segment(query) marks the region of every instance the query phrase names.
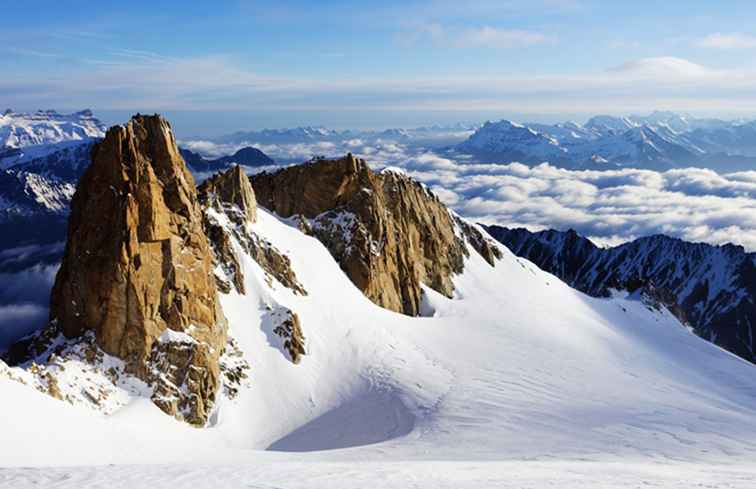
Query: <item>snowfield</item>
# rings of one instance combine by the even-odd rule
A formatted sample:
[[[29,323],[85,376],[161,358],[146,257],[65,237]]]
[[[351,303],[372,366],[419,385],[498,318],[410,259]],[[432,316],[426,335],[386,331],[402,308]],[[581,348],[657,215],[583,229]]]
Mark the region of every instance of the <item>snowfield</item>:
[[[135,396],[111,416],[57,401],[15,381],[0,379],[0,487],[113,488],[151,487],[298,488],[340,487],[524,488],[647,487],[756,487],[756,367],[696,337],[665,310],[658,310],[631,296],[594,300],[507,251],[494,269],[472,250],[463,273],[455,278],[456,294],[452,300],[426,289],[422,318],[411,318],[376,307],[349,281],[323,245],[261,209],[251,229],[290,257],[294,271],[308,295],[297,295],[276,281],[269,285],[261,268],[245,254],[242,261],[247,295],[233,293],[220,297],[232,334],[250,365],[249,377],[235,399],[221,397],[206,429],[195,429],[167,417],[145,397]],[[291,362],[271,326],[270,315],[283,306],[299,314],[308,352],[297,365]]]

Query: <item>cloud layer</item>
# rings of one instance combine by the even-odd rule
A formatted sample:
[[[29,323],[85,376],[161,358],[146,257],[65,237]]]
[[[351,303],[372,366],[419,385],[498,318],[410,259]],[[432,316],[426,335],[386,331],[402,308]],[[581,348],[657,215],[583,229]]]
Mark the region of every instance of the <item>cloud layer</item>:
[[[546,163],[533,167],[517,164],[472,164],[419,147],[391,141],[364,141],[355,139],[342,142],[258,146],[279,161],[296,162],[320,154],[330,157],[340,156],[349,151],[366,159],[373,167],[397,166],[432,188],[444,202],[462,215],[480,222],[538,230],[548,228],[564,230],[571,228],[601,244],[616,244],[642,236],[661,233],[691,241],[699,241],[714,244],[734,243],[756,252],[756,171],[721,174],[706,169],[690,168],[663,172],[635,169],[620,169],[601,171],[576,171],[557,168]],[[200,143],[194,147],[217,153],[230,152],[237,147]]]
[[[544,164],[533,167],[515,163],[506,165],[461,165],[447,159],[428,154],[411,159],[406,166],[409,173],[432,187],[444,201],[462,215],[480,222],[538,230],[548,228],[564,230],[572,228],[600,244],[613,245],[642,236],[661,233],[687,240],[721,244],[730,242],[742,245],[750,251],[756,251],[756,172],[745,172],[722,175],[703,169],[684,169],[661,172],[633,169],[602,171],[571,171]]]

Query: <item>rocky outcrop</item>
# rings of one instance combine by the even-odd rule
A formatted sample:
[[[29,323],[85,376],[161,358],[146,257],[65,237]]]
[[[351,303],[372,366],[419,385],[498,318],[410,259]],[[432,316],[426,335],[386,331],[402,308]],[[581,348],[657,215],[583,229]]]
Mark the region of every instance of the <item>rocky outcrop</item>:
[[[280,283],[301,295],[306,295],[306,291],[299,282],[291,266],[289,258],[264,239],[253,232],[248,225],[255,223],[257,216],[257,208],[255,194],[248,178],[239,165],[213,176],[201,184],[198,190],[201,204],[204,211],[204,226],[213,250],[215,261],[221,270],[216,269],[215,277],[220,290],[227,293],[234,289],[241,294],[245,293],[244,279],[239,257],[234,250],[231,240],[232,236],[241,247],[265,272],[270,287],[274,278]]]
[[[153,385],[155,403],[168,413],[198,425],[204,424],[214,402],[220,379],[218,360],[226,343],[226,322],[221,310],[213,274],[212,254],[203,229],[203,216],[197,197],[194,182],[179,153],[169,124],[161,117],[137,115],[126,124],[109,129],[104,140],[93,148],[93,162],[82,177],[73,198],[65,253],[51,296],[50,320],[69,338],[93,331],[98,346],[107,353],[124,360],[127,370]]]
[[[254,223],[257,218],[257,205],[254,192],[247,176],[238,164],[228,170],[214,175],[203,182],[198,188],[199,198],[203,207],[212,207],[221,212],[226,212],[233,221],[239,223],[243,222]]]
[[[471,226],[461,226],[439,199],[423,185],[396,171],[373,172],[364,161],[349,154],[345,158],[334,160],[320,160],[270,173],[259,173],[251,179],[259,204],[283,217],[301,216],[301,228],[323,242],[355,285],[370,299],[378,305],[413,316],[419,314],[422,283],[449,297],[453,294],[452,275],[462,272],[468,251],[465,241],[474,242],[492,264],[498,253],[495,245],[485,244],[488,240]]]
[[[284,307],[279,307],[271,310],[263,321],[269,321],[272,332],[279,338],[279,346],[286,354],[289,360],[296,364],[300,363],[301,357],[306,354],[305,344],[305,340],[298,315],[289,309]]]

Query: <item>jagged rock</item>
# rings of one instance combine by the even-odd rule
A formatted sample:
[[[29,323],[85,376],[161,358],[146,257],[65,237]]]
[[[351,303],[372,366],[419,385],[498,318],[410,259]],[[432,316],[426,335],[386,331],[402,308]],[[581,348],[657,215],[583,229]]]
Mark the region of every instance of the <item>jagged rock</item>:
[[[59,387],[57,379],[50,371],[45,372],[44,376],[47,383],[47,394],[56,399],[61,400],[63,399],[63,395]]]
[[[0,360],[0,379],[6,378],[10,378],[10,369],[6,363],[1,359]]]
[[[154,386],[153,402],[166,412],[179,416],[191,424],[202,425],[206,422],[216,397],[216,393],[221,382],[218,350],[207,343],[198,341],[189,334],[166,330],[153,345],[149,364],[151,368],[150,376]]]
[[[244,279],[239,259],[232,246],[231,236],[233,236],[242,248],[256,261],[269,277],[268,284],[272,285],[271,276],[298,294],[306,295],[306,291],[301,285],[291,267],[290,260],[271,244],[253,232],[248,226],[256,221],[256,198],[248,178],[238,165],[231,169],[213,176],[201,184],[198,190],[200,201],[204,210],[204,220],[205,230],[213,250],[216,263],[223,270],[221,275],[216,274],[216,280],[221,291],[227,293],[234,289],[241,294],[245,293]]]
[[[223,380],[224,394],[230,399],[234,399],[238,394],[240,387],[250,385],[246,380],[248,376],[247,372],[251,369],[249,363],[245,360],[244,355],[238,344],[234,338],[229,337],[226,348],[220,362],[222,376]]]
[[[234,222],[239,223],[243,222],[254,223],[257,218],[257,204],[254,191],[247,176],[239,165],[236,165],[224,172],[218,173],[203,182],[198,189],[200,201],[204,207],[213,206],[218,210],[226,213]]]
[[[182,398],[174,406],[156,398],[156,403],[168,413],[196,424],[203,424],[214,401],[219,379],[218,359],[226,342],[226,322],[221,310],[213,274],[212,254],[203,230],[202,218],[193,179],[180,156],[169,124],[159,116],[136,115],[127,125],[110,127],[104,140],[93,148],[93,161],[80,181],[73,199],[65,254],[52,291],[50,319],[69,338],[94,330],[97,343],[104,351],[125,361],[129,371],[152,384],[158,394],[176,386]],[[178,353],[157,340],[168,330],[190,336],[194,341],[189,350]],[[156,360],[160,368],[176,367],[178,374],[165,376],[154,376]]]
[[[460,228],[461,228],[469,243],[491,266],[495,266],[495,260],[502,258],[502,251],[488,238],[487,238],[474,226],[455,216],[455,221]]]
[[[268,318],[272,323],[272,331],[280,338],[282,349],[288,353],[288,357],[293,363],[298,364],[302,356],[306,355],[305,340],[301,327],[298,315],[289,309],[284,307],[280,307],[271,311]]]
[[[283,217],[300,216],[300,228],[314,235],[323,242],[355,285],[373,302],[389,309],[414,316],[419,314],[422,293],[420,285],[425,284],[450,298],[453,292],[452,275],[462,272],[468,251],[464,240],[470,240],[491,264],[499,252],[484,237],[471,226],[459,226],[448,210],[430,190],[406,176],[395,171],[373,172],[364,161],[349,154],[345,158],[334,160],[319,160],[269,173],[254,174],[251,180],[259,204]]]

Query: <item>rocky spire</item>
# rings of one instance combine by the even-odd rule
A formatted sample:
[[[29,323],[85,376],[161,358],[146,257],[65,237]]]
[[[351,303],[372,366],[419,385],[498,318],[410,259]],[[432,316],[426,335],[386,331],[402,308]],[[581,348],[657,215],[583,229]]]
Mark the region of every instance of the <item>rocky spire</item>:
[[[393,171],[373,172],[364,161],[349,154],[345,158],[334,160],[320,160],[270,173],[258,174],[252,177],[252,184],[260,205],[284,217],[302,215],[304,227],[324,243],[356,286],[378,305],[410,315],[419,315],[422,283],[449,297],[454,289],[451,276],[463,270],[465,258],[468,254],[467,241],[492,264],[500,251],[472,227],[455,218],[433,193],[421,184],[402,174]]]
[[[228,209],[230,205],[242,213],[241,218],[248,223],[254,223],[257,218],[257,205],[255,195],[249,180],[240,165],[234,165],[231,169],[214,175],[201,184],[198,191],[202,205],[208,207],[215,207],[219,210]]]
[[[126,125],[109,128],[105,139],[93,149],[93,162],[80,181],[73,199],[65,255],[52,292],[50,318],[67,337],[74,337],[93,330],[98,344],[104,351],[125,361],[129,371],[153,385],[155,403],[169,413],[195,424],[204,424],[214,401],[219,381],[218,359],[226,342],[226,322],[220,307],[213,274],[212,255],[203,230],[203,218],[192,177],[181,158],[169,124],[159,116],[136,115]]]

